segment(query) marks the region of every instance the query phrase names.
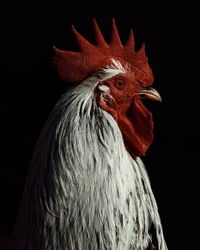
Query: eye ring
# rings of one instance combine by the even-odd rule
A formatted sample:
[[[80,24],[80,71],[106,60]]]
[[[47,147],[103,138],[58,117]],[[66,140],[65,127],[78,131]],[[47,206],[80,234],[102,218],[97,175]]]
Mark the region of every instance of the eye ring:
[[[114,84],[117,89],[122,90],[125,88],[125,81],[122,79],[116,79]]]

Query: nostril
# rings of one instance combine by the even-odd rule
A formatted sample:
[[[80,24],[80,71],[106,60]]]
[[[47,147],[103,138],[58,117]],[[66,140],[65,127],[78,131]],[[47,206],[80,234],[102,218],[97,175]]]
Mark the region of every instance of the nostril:
[[[148,87],[147,83],[146,83],[143,81],[138,80],[139,84],[142,88],[147,89]]]

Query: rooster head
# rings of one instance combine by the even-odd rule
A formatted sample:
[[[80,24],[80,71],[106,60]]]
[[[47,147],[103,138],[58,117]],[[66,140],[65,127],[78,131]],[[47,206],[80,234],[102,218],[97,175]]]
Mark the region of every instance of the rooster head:
[[[145,54],[144,44],[139,51],[134,51],[135,46],[133,32],[131,31],[129,38],[126,44],[122,45],[114,19],[113,18],[111,40],[110,45],[106,42],[95,20],[93,21],[96,38],[96,45],[92,44],[81,35],[77,31],[74,27],[72,27],[73,33],[80,47],[81,52],[68,51],[64,51],[54,48],[55,55],[53,59],[53,63],[61,79],[68,82],[80,83],[92,75],[107,67],[113,67],[118,68],[120,73],[112,77],[102,81],[100,79],[98,84],[94,90],[94,95],[100,108],[111,114],[117,123],[122,133],[125,145],[130,154],[135,157],[144,155],[152,141],[153,137],[153,125],[152,114],[143,104],[143,100],[146,98],[154,100],[162,100],[159,94],[155,89],[151,88],[153,81],[153,74]]]

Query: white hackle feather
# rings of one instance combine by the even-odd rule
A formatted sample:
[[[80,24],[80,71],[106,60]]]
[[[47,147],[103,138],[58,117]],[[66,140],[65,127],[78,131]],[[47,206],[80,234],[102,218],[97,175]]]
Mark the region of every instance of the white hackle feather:
[[[113,60],[113,64],[101,70],[80,84],[65,93],[54,108],[42,132],[35,149],[30,168],[20,211],[17,221],[11,249],[30,250],[138,250],[146,250],[152,239],[149,231],[151,226],[156,230],[157,250],[167,250],[157,207],[145,168],[140,158],[133,159],[126,150],[120,129],[112,116],[100,108],[96,103],[94,90],[99,82],[126,72],[119,62]],[[109,92],[104,86],[100,91]]]

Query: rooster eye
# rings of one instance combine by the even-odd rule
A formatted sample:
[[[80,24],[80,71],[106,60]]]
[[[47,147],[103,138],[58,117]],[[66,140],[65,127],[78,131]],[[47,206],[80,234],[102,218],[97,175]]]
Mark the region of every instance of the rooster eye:
[[[120,79],[119,79],[117,80],[116,80],[114,84],[117,89],[121,90],[125,88],[125,84],[124,80]]]

